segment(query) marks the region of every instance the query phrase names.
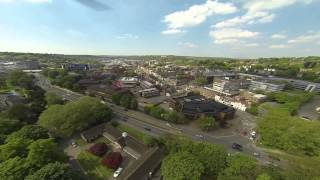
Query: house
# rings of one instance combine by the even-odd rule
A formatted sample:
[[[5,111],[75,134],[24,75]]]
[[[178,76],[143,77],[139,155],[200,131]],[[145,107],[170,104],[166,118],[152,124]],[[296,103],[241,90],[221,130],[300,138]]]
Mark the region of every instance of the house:
[[[87,130],[82,132],[80,135],[81,137],[85,142],[89,143],[93,141],[102,136],[103,132],[107,129],[107,124],[105,123],[98,125]]]
[[[154,147],[154,148],[149,149],[143,156],[126,169],[124,171],[119,177],[119,179],[128,180],[149,180],[156,171],[159,170],[162,161],[165,156],[164,151],[158,147]]]
[[[110,141],[111,141],[116,148],[120,148],[121,149],[125,152],[131,156],[136,159],[139,159],[143,153],[144,154],[147,151],[148,147],[142,143],[138,141],[132,137],[127,135],[127,133],[123,133],[117,129],[109,125],[110,126],[106,126],[105,130],[102,135]]]

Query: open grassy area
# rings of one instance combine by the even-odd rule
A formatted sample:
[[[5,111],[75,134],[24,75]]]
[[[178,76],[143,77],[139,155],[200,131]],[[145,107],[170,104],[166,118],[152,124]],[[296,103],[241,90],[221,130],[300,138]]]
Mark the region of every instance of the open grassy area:
[[[83,151],[78,155],[77,159],[79,162],[82,168],[91,180],[103,180],[108,179],[111,175],[112,177],[113,170],[109,169],[101,164],[100,162],[101,160],[101,158],[100,158],[89,153],[90,152]]]
[[[126,132],[131,136],[139,140],[143,141],[143,137],[146,135],[141,132],[128,126],[121,124],[118,125],[120,126],[116,127],[121,131]]]

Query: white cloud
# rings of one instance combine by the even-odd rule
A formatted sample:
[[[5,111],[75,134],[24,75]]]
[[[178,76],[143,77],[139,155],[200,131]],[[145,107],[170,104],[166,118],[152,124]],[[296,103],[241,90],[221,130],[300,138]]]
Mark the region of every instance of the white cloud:
[[[233,27],[237,26],[241,26],[245,24],[264,23],[270,22],[274,19],[275,15],[267,12],[256,12],[252,13],[248,13],[242,16],[238,16],[227,20],[222,21],[218,23],[211,27],[220,28]]]
[[[50,3],[54,0],[0,0],[0,3],[6,3],[21,2],[36,3]]]
[[[269,48],[274,49],[283,49],[288,47],[288,45],[282,44],[279,44],[275,45],[270,45]]]
[[[245,44],[246,47],[258,47],[260,45],[257,43],[248,43],[250,44]]]
[[[219,29],[210,31],[210,35],[214,40],[215,43],[218,44],[234,43],[237,42],[242,39],[248,39],[257,37],[259,34],[259,32],[254,32],[246,30],[233,28],[222,28],[224,29]]]
[[[167,29],[169,30],[162,31],[162,34],[166,35],[170,35],[175,34],[185,33],[186,31],[178,29]]]
[[[190,42],[179,42],[178,45],[183,46],[189,48],[196,48],[199,47],[195,44]]]
[[[272,22],[276,16],[275,14],[270,11],[277,9],[278,9],[292,5],[296,3],[310,3],[315,0],[245,0],[243,5],[246,10],[247,8],[247,13],[242,16],[238,16],[233,18],[222,21],[212,26],[213,27],[215,28],[240,27],[247,24],[266,23]]]
[[[273,34],[271,37],[271,38],[276,39],[285,39],[288,37],[286,35],[282,34]]]
[[[216,14],[228,14],[233,13],[237,11],[237,8],[231,3],[224,3],[216,1],[211,0],[207,0],[206,3],[198,5],[194,5],[183,11],[178,11],[165,16],[163,22],[167,23],[167,28],[169,29],[163,32],[177,32],[178,30],[182,31],[181,29],[188,27],[192,27],[200,24],[204,22],[208,17],[213,15]],[[172,33],[162,33],[165,34],[174,34]]]
[[[127,34],[123,34],[115,37],[118,39],[139,39],[139,36],[132,34],[126,33]]]
[[[273,10],[278,9],[292,5],[298,3],[303,3],[308,4],[312,2],[314,0],[247,0],[245,4],[244,3],[244,8],[248,9],[249,12],[256,12]]]
[[[320,32],[317,32],[309,31],[307,34],[299,36],[293,39],[288,40],[288,43],[292,43],[290,44],[297,43],[307,43],[314,42],[320,40]]]

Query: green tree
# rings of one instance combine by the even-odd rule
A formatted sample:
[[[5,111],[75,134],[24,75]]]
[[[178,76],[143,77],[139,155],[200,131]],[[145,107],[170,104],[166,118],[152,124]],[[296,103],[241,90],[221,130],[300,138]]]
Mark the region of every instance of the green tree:
[[[21,71],[13,71],[8,74],[6,81],[8,85],[8,86],[19,87],[27,89],[31,89],[33,86],[33,76],[27,74]]]
[[[126,108],[130,108],[130,107],[132,96],[128,94],[124,94],[124,96],[123,94],[120,100],[120,104],[121,106]]]
[[[235,179],[244,180],[255,180],[260,171],[258,166],[257,165],[256,161],[252,158],[248,156],[242,155],[236,155],[231,157],[228,163],[228,167],[218,176],[218,180],[231,180]]]
[[[136,98],[132,98],[130,104],[130,109],[136,110],[138,107],[138,102]]]
[[[3,180],[23,180],[24,178],[28,173],[28,167],[25,161],[25,159],[19,157],[15,157],[15,158],[8,159],[4,162],[0,163],[0,179]]]
[[[90,97],[84,97],[74,102],[70,102],[64,105],[55,105],[51,106],[45,111],[40,115],[39,122],[40,126],[44,127],[52,133],[57,136],[62,137],[67,137],[71,135],[76,131],[79,131],[90,126],[91,125],[104,122],[108,122],[111,118],[112,114],[111,110],[105,105],[101,103],[98,99]]]
[[[162,114],[166,113],[165,112],[165,110],[160,107],[156,106],[152,106],[150,110],[150,115],[156,118],[161,119],[162,119]]]
[[[170,111],[166,113],[165,113],[163,118],[167,121],[178,124],[183,124],[188,122],[187,118],[185,118],[185,116],[183,114],[176,111]]]
[[[195,78],[194,83],[198,85],[204,85],[208,83],[206,78],[203,76],[199,76]]]
[[[199,180],[204,172],[204,167],[201,162],[199,162],[197,158],[192,154],[187,152],[182,152],[178,153],[170,154],[162,161],[161,171],[162,175],[165,180],[187,180],[185,179],[192,180]]]
[[[272,179],[268,174],[264,173],[262,174],[261,174],[255,179],[258,180],[272,180]]]
[[[209,131],[215,128],[216,124],[216,120],[212,117],[203,116],[205,117],[201,117],[197,120],[198,122],[198,124],[201,129],[205,131]]]
[[[6,143],[8,143],[16,139],[23,139],[28,140],[26,139],[33,140],[44,139],[49,138],[48,131],[45,129],[39,126],[35,125],[28,125],[26,126],[25,126],[18,131],[15,132],[9,135],[6,140]]]
[[[120,105],[122,94],[120,93],[116,93],[112,95],[112,102],[117,105]]]
[[[62,98],[54,93],[51,93],[49,92],[45,94],[45,99],[47,103],[48,107],[50,105],[54,105],[58,104],[62,105],[64,102]]]
[[[49,163],[56,162],[54,161],[59,161],[61,162],[66,161],[66,157],[63,153],[58,147],[56,143],[51,139],[40,139],[28,145],[28,150],[29,150],[27,158],[26,158],[28,162],[33,168],[38,169],[43,166]]]
[[[21,128],[22,124],[19,120],[11,119],[10,119],[3,117],[0,116],[0,134],[3,134],[7,135],[15,131],[16,131]]]
[[[13,139],[13,137],[10,141],[5,144],[0,146],[0,162],[2,161],[6,161],[7,159],[17,157],[15,156],[24,157],[27,155],[27,147],[31,142],[32,144],[32,140],[28,139],[17,138]]]
[[[144,135],[143,138],[144,145],[145,144],[148,146],[152,147],[157,144],[157,140],[154,138],[148,135]]]
[[[31,123],[34,122],[35,116],[34,112],[32,110],[28,105],[20,104],[16,104],[9,108],[7,112],[8,118],[13,119],[17,119],[23,122]]]
[[[60,162],[54,162],[56,163],[51,163],[44,166],[40,169],[33,173],[33,174],[26,177],[25,180],[69,180],[76,179],[75,177],[74,179],[74,174],[68,164],[58,163]]]

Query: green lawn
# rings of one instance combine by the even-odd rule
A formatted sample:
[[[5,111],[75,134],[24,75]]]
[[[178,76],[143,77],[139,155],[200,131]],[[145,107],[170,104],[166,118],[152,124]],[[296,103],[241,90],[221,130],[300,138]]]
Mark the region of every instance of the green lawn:
[[[118,125],[120,126],[116,127],[121,131],[126,132],[131,136],[139,140],[143,141],[143,136],[144,138],[145,134],[137,130],[125,125],[121,124]]]
[[[98,157],[89,153],[90,152],[83,151],[78,155],[77,159],[81,166],[84,171],[91,180],[103,180],[108,179],[111,175],[112,177],[113,170],[109,169],[101,164],[101,162],[100,164],[101,158]]]

